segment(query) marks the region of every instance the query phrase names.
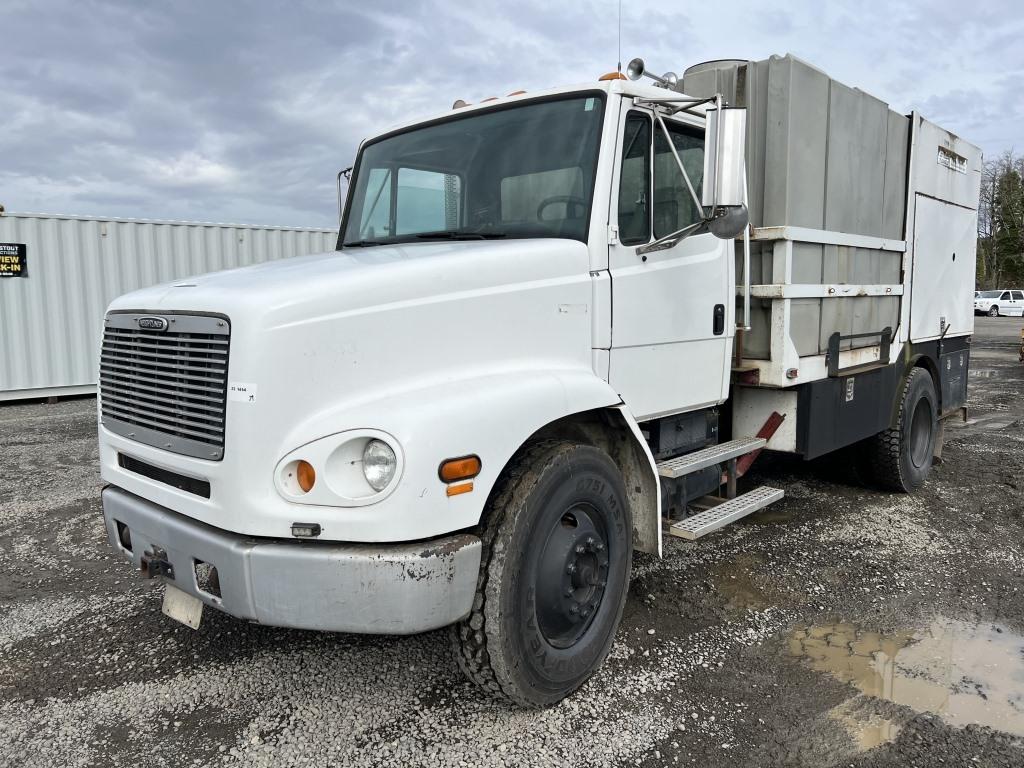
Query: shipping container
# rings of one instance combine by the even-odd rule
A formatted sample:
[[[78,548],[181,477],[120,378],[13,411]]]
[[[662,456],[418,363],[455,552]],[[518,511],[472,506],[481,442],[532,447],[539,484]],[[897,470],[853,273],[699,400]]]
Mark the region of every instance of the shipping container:
[[[20,213],[0,214],[0,245],[11,245],[6,274],[0,278],[0,400],[94,393],[97,381],[97,359],[105,309],[115,297],[137,289],[194,275],[334,249],[337,235],[336,230]]]

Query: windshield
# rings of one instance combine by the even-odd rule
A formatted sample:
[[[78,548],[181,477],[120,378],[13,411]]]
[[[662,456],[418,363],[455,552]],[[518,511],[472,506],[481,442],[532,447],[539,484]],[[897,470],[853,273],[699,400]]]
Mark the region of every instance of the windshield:
[[[364,246],[435,239],[461,239],[557,237],[586,241],[599,146],[604,99],[598,94],[531,103],[456,118],[393,135],[364,146],[356,168],[342,242],[344,246]]]
[[[998,290],[987,290],[979,293],[980,298],[1000,298],[1002,291]]]

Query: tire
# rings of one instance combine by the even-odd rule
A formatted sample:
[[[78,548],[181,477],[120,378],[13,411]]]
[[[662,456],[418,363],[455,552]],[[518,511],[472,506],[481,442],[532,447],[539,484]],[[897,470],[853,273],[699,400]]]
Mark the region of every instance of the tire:
[[[986,314],[990,317],[999,317],[999,309],[997,305],[992,305]]]
[[[918,367],[913,369],[904,381],[896,426],[886,430],[865,441],[862,466],[870,482],[884,490],[911,493],[923,484],[932,466],[935,442],[938,431],[937,419],[938,402],[933,381],[927,370]]]
[[[481,568],[473,608],[468,618],[452,626],[451,635],[458,663],[467,677],[495,697],[526,707],[538,708],[553,705],[580,687],[601,666],[611,647],[626,601],[632,555],[632,523],[621,474],[612,460],[596,447],[565,441],[545,441],[532,444],[521,451],[499,481],[486,508]]]

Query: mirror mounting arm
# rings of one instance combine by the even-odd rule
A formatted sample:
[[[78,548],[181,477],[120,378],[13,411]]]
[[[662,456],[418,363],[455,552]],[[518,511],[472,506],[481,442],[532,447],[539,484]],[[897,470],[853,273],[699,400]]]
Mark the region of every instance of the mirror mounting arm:
[[[702,220],[656,240],[646,245],[638,247],[636,250],[637,256],[643,256],[649,253],[672,248],[695,231],[707,223]]]
[[[694,108],[703,104],[714,102],[722,97],[718,95],[713,97],[697,98],[680,95],[673,97],[661,97],[654,99],[638,97],[634,97],[634,105],[639,106],[667,110],[670,115],[681,111],[703,119],[705,113],[694,110]]]

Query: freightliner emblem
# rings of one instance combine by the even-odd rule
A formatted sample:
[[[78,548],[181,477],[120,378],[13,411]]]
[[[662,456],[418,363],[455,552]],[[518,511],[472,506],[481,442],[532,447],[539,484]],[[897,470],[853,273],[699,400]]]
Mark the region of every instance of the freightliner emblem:
[[[168,320],[162,317],[149,316],[138,318],[137,322],[140,329],[156,331],[166,331],[168,327]]]

